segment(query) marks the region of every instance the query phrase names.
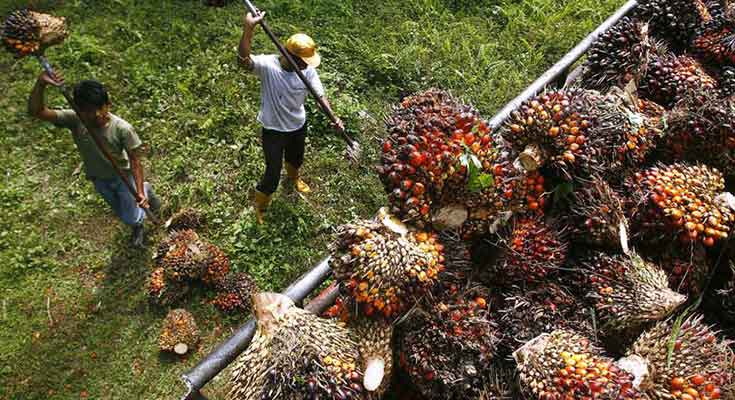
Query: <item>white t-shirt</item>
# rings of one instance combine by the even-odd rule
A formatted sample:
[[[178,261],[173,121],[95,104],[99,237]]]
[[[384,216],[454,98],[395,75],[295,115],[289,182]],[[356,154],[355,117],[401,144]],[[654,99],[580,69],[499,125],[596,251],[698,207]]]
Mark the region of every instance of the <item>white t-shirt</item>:
[[[285,132],[295,131],[303,126],[306,120],[306,115],[304,104],[309,93],[307,88],[295,72],[288,72],[282,69],[278,55],[259,55],[251,57],[253,70],[261,82],[261,102],[257,120],[267,129]],[[314,88],[319,97],[324,96],[324,89],[315,68],[309,67],[301,71]]]

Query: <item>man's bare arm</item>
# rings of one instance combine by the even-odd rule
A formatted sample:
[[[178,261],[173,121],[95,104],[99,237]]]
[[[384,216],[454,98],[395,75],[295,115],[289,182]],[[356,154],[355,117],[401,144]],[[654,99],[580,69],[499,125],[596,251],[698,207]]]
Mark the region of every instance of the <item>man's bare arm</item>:
[[[266,13],[262,13],[258,16],[253,16],[248,12],[244,19],[243,34],[238,49],[238,64],[241,66],[251,70],[253,69],[252,60],[250,56],[251,52],[251,47],[254,29],[256,25],[260,23]]]
[[[65,82],[63,77],[59,72],[52,77],[45,72],[43,72],[36,81],[28,100],[28,113],[34,117],[47,122],[56,122],[57,115],[56,112],[48,108],[45,103],[45,88],[49,85],[60,86]]]

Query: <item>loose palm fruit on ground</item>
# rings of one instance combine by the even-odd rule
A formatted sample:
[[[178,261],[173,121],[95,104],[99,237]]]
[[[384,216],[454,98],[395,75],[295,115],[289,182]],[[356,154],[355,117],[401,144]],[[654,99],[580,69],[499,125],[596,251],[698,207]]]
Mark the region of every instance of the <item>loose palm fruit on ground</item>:
[[[49,46],[62,42],[68,35],[64,18],[49,15],[23,9],[11,13],[6,19],[0,27],[0,37],[7,50],[13,53],[18,57],[22,57],[34,53],[38,52]]]
[[[469,210],[482,209],[481,217],[491,220],[503,203],[494,180],[494,164],[497,154],[488,125],[472,107],[462,104],[448,93],[437,89],[431,89],[406,98],[392,109],[391,115],[386,119],[387,137],[383,143],[381,162],[378,172],[389,199],[392,213],[423,228],[433,224],[456,229],[470,218]],[[451,214],[450,223],[446,221],[447,213]]]
[[[593,399],[618,399],[646,399],[633,385],[633,376],[620,368],[587,338],[572,331],[557,330],[550,333],[543,334],[531,341],[514,353],[522,389],[529,398],[541,400],[564,399],[574,400]]]
[[[248,274],[242,272],[230,274],[221,282],[216,287],[218,293],[211,303],[221,311],[227,313],[237,312],[248,315],[252,310],[251,301],[254,294],[258,293],[258,289],[256,284]]]
[[[491,364],[499,338],[497,327],[491,318],[492,313],[486,299],[486,291],[479,288],[471,290],[460,290],[452,300],[437,302],[427,309],[415,308],[401,324],[398,343],[400,365],[408,374],[414,384],[426,399],[479,399],[489,381]]]
[[[180,355],[185,354],[195,348],[200,340],[199,330],[192,314],[183,309],[176,309],[169,312],[164,321],[163,325],[159,338],[159,347],[161,351],[175,352]]]
[[[718,198],[724,190],[724,180],[722,174],[716,169],[705,166],[678,163],[669,165],[659,165],[637,173],[625,183],[630,196],[628,200],[634,212],[631,219],[632,231],[639,233],[642,241],[654,243],[669,240],[679,237],[683,243],[699,242],[709,247],[727,238],[735,218],[729,207]]]
[[[166,221],[165,226],[168,231],[176,231],[189,229],[194,230],[201,228],[204,224],[204,218],[200,212],[192,208],[186,208],[176,213]]]
[[[491,267],[496,278],[499,282],[514,283],[538,282],[557,274],[559,269],[566,260],[568,249],[568,244],[561,231],[554,223],[550,224],[537,217],[523,218],[514,222],[506,239],[500,240],[504,251],[496,264]]]
[[[329,246],[332,257],[330,264],[335,274],[335,278],[342,283],[343,292],[356,300],[360,308],[361,313],[370,317],[394,319],[399,316],[430,290],[437,280],[439,274],[444,268],[444,247],[438,240],[438,234],[423,231],[413,232],[404,231],[405,227],[398,229],[398,233],[385,224],[386,218],[379,221],[363,221],[338,227],[336,240]]]
[[[612,249],[624,249],[627,244],[628,221],[624,213],[624,202],[620,195],[610,187],[608,183],[598,176],[593,176],[590,181],[581,181],[581,188],[574,192],[568,220],[571,227],[571,237],[574,242]]]
[[[653,400],[674,399],[688,400],[701,399],[728,399],[735,398],[735,358],[729,342],[719,339],[716,331],[702,322],[702,317],[696,315],[685,319],[679,328],[674,327],[676,321],[662,321],[641,336],[628,352],[628,356],[640,357],[643,366],[647,367],[648,375],[641,387],[646,389],[645,393]]]
[[[597,316],[606,335],[633,338],[640,334],[648,323],[662,320],[670,315],[682,304],[686,301],[687,297],[670,289],[668,285],[668,277],[662,269],[634,254],[630,256],[625,255],[611,256],[604,253],[596,253],[586,259],[576,267],[575,276],[578,289],[590,299],[596,310]]]
[[[547,281],[532,289],[517,287],[512,288],[506,295],[503,308],[500,312],[500,326],[505,335],[502,344],[503,353],[510,354],[532,339],[543,333],[547,333],[560,329],[573,330],[585,334],[590,334],[594,331],[592,327],[593,318],[590,311],[581,300],[572,294],[570,290],[556,283]]]
[[[368,399],[363,384],[363,373],[360,369],[360,357],[358,346],[349,330],[333,320],[324,319],[297,307],[285,296],[272,293],[262,293],[255,296],[253,301],[258,327],[254,337],[248,348],[234,361],[228,398],[232,400],[296,399]]]
[[[605,92],[614,86],[623,87],[630,81],[642,75],[647,65],[645,61],[648,57],[650,46],[648,34],[648,24],[634,18],[624,17],[610,29],[600,35],[588,51],[585,63],[585,73],[582,78],[584,87]]]
[[[166,276],[164,269],[159,267],[153,270],[149,276],[146,283],[146,292],[151,302],[160,306],[169,306],[178,302],[187,294],[189,289],[188,285],[183,282],[174,280]]]

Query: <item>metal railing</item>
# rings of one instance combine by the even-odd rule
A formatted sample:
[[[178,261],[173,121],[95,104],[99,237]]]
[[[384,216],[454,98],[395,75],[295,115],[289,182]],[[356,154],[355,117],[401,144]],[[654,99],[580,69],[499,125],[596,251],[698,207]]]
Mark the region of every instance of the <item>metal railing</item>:
[[[530,85],[519,95],[508,103],[490,120],[489,124],[493,129],[499,127],[520,104],[542,91],[545,87],[565,79],[571,66],[587,51],[597,38],[635,8],[637,1],[630,0],[588,35],[555,64]],[[207,400],[200,390],[218,374],[231,363],[248,347],[255,333],[256,321],[252,319],[237,330],[233,336],[214,350],[193,368],[181,376],[188,389],[182,400]],[[332,272],[329,266],[329,256],[312,269],[303,275],[283,292],[298,304],[299,304],[314,290],[326,281]],[[333,303],[337,295],[338,290],[337,286],[333,285],[323,291],[304,308],[319,314]]]

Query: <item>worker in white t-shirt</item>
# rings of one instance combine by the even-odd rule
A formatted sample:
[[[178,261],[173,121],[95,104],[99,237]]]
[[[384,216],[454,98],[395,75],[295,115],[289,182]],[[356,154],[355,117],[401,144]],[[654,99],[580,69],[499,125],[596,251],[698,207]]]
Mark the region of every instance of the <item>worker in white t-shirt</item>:
[[[238,48],[238,59],[240,65],[255,73],[261,82],[261,102],[257,119],[262,125],[262,142],[266,166],[264,175],[256,187],[254,206],[258,223],[263,223],[263,214],[279,184],[280,174],[284,159],[287,173],[299,192],[308,193],[311,188],[300,178],[299,169],[303,163],[305,138],[307,128],[304,104],[309,93],[307,88],[285,58],[279,55],[251,55],[251,45],[254,27],[261,22],[265,13],[255,16],[249,13],[244,18],[243,35]],[[320,57],[316,50],[316,43],[306,34],[295,34],[287,40],[285,47],[320,97],[324,98],[325,104],[330,107],[324,96],[324,89],[315,68],[320,64]],[[338,120],[334,127],[341,131],[345,130],[342,121]]]

